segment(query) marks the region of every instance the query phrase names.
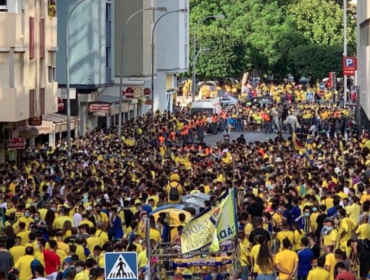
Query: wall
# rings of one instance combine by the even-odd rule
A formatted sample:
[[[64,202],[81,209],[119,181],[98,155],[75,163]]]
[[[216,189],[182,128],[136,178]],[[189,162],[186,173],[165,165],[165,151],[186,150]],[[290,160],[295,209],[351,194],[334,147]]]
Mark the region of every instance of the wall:
[[[369,94],[370,90],[370,28],[369,24],[370,20],[370,2],[367,0],[358,0],[357,3],[357,58],[358,63],[357,81],[360,91],[360,103],[368,119],[370,118],[370,98]]]
[[[73,87],[87,86],[96,88],[106,85],[106,0],[87,0],[76,8],[71,17],[69,27],[70,83]],[[58,67],[57,76],[59,84],[66,85],[66,63],[65,59],[66,53],[65,44],[66,26],[68,14],[78,2],[74,0],[62,0],[57,3],[58,15],[58,40],[59,50],[57,54],[57,65]]]
[[[157,43],[156,50],[157,48],[158,70],[161,71],[169,71],[177,73],[187,72],[189,65],[189,12],[180,12],[167,15],[157,24]],[[187,8],[189,9],[189,0],[179,0],[175,1],[171,0],[158,0],[157,6],[166,6],[168,11],[173,11],[178,9]],[[157,14],[157,18],[162,14],[158,12]]]
[[[124,32],[123,57],[123,77],[150,77],[151,71],[151,59],[150,55],[151,35],[151,27],[152,11],[147,11],[141,12],[134,16],[126,26],[128,19],[136,12],[143,9],[148,8],[154,5],[153,1],[141,0],[127,0],[123,1],[115,1],[115,26],[114,30],[115,54],[115,72],[116,78],[120,76],[121,51],[122,43],[122,36]]]
[[[14,2],[9,1],[8,12],[0,12],[0,69],[1,73],[0,82],[0,121],[5,122],[15,122],[57,111],[57,84],[55,80],[55,52],[57,49],[57,21],[55,17],[49,17],[48,12],[48,0],[32,1],[24,1],[24,6],[22,6],[22,1],[15,0]]]

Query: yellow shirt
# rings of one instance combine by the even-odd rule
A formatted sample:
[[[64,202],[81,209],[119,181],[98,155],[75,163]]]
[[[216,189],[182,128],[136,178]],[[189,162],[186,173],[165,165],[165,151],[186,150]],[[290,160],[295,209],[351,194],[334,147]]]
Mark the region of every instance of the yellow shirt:
[[[13,246],[13,247],[9,249],[9,251],[13,258],[14,263],[16,263],[19,259],[21,257],[25,255],[25,247],[23,246]]]
[[[156,229],[150,228],[150,239],[153,239],[157,243],[161,242],[161,236],[158,230]]]
[[[295,230],[294,233],[294,250],[301,250],[302,248],[301,244],[301,240],[304,234],[304,232],[302,229],[300,234],[298,230]]]
[[[89,220],[83,220],[79,223],[79,226],[82,225],[86,224],[90,227],[88,228],[94,227],[94,224]]]
[[[31,263],[34,259],[34,257],[30,255],[25,255],[21,257],[20,257],[16,263],[15,264],[14,268],[18,269],[20,272],[19,279],[22,280],[28,280],[32,278],[33,277],[31,267]]]
[[[370,239],[370,223],[360,224],[356,231],[357,236],[358,234],[358,239],[364,240],[365,239]]]
[[[17,222],[18,222],[19,225],[20,222],[24,222],[26,225],[26,227],[24,228],[28,229],[31,222],[32,224],[34,221],[34,219],[30,217],[27,218],[23,216],[24,217],[20,217]]]
[[[82,245],[76,244],[76,254],[79,258],[80,260],[85,261],[86,261],[86,256],[85,251]]]
[[[94,253],[93,252],[95,246],[100,246],[102,245],[101,242],[100,238],[96,236],[92,237],[87,238],[87,244],[86,246],[90,252],[90,253]]]
[[[253,225],[251,223],[247,223],[244,228],[244,232],[246,236],[249,236],[251,232],[253,229]]]
[[[329,272],[325,269],[321,267],[317,267],[317,268],[311,270],[308,275],[307,280],[329,280],[330,276]]]
[[[293,269],[295,265],[298,261],[298,254],[290,250],[285,249],[280,252],[276,254],[275,261],[276,264],[279,264],[282,269],[289,271],[293,271]],[[281,279],[282,280],[289,279],[288,275],[281,272],[279,274],[279,280]]]
[[[77,274],[76,275],[74,279],[75,280],[90,280],[89,274],[90,276],[90,274],[88,270],[84,270]]]
[[[357,203],[355,204],[350,205],[345,208],[347,213],[349,217],[355,225],[356,223],[357,225],[358,218],[360,215],[361,209],[360,205],[358,205]]]
[[[325,266],[329,266],[330,268],[329,275],[330,273],[330,278],[328,279],[333,280],[334,280],[334,269],[337,262],[333,253],[330,253],[326,255],[325,260]]]
[[[333,245],[333,241],[337,242],[338,244],[337,240],[338,236],[338,233],[336,229],[333,229],[330,233],[330,234],[324,236],[324,246],[328,246]],[[338,245],[337,243],[336,246]]]
[[[249,247],[249,243],[248,241],[246,245],[244,242],[241,242],[240,245],[240,256],[241,266],[247,266],[249,265],[249,261],[248,257],[250,256]]]
[[[255,244],[257,245],[254,245],[250,253],[250,257],[253,258],[254,262],[253,272],[256,273],[258,273],[259,269],[259,267],[256,263],[260,248],[261,245],[259,244]]]
[[[64,224],[67,220],[71,222],[72,226],[73,224],[73,219],[68,216],[62,216],[55,218],[55,219],[53,223],[53,227],[57,229],[62,229]]]
[[[347,242],[352,236],[352,232],[353,232],[355,228],[355,224],[352,221],[352,220],[347,217],[341,220],[338,232],[339,240],[339,245],[341,249],[345,250],[345,249],[347,246]]]
[[[292,245],[293,243],[294,245],[294,238],[295,236],[293,232],[291,231],[282,231],[278,232],[276,237],[280,245],[280,250],[283,250],[283,240],[286,238],[288,238]]]
[[[146,250],[144,250],[138,254],[138,267],[139,269],[147,265],[148,264],[148,260]]]
[[[100,240],[102,245],[104,245],[108,240],[109,242],[109,239],[108,234],[104,231],[100,230],[97,230],[96,234],[97,238],[98,236]]]
[[[25,246],[28,241],[28,236],[30,232],[31,231],[26,230],[24,231],[22,231],[17,234],[17,236],[21,238],[21,245],[24,246]]]

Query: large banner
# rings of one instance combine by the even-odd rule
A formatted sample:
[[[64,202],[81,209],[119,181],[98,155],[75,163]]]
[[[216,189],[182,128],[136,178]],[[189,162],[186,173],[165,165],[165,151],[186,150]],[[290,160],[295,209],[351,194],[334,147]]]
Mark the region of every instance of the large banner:
[[[213,204],[204,211],[190,221],[183,229],[180,237],[181,239],[181,250],[182,254],[198,250],[203,250],[208,248],[215,241],[214,238],[217,234],[218,244],[235,237],[237,232],[237,220],[236,209],[235,190],[233,189],[227,192],[214,201]]]

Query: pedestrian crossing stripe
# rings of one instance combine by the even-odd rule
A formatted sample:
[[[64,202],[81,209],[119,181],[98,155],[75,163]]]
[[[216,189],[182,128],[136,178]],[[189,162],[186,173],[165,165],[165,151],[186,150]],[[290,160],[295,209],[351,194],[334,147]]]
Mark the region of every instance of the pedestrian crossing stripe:
[[[131,268],[127,262],[122,254],[118,256],[118,257],[107,276],[106,280],[110,280],[110,279],[114,280],[121,279],[137,279],[136,275]]]

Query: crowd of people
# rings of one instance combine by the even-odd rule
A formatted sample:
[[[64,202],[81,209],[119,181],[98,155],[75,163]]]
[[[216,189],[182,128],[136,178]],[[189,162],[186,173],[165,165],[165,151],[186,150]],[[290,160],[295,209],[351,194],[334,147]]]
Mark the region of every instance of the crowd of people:
[[[74,139],[70,155],[66,150],[66,142],[60,139],[55,148],[45,144],[40,148],[28,147],[21,162],[7,162],[0,165],[1,236],[0,241],[0,277],[10,279],[87,280],[104,279],[104,253],[109,252],[134,251],[138,253],[138,267],[143,270],[148,264],[147,251],[169,242],[181,246],[179,236],[184,226],[196,213],[195,208],[187,208],[188,217],[181,213],[178,218],[179,224],[174,227],[165,213],[155,217],[151,213],[161,205],[181,203],[182,195],[201,192],[211,196],[199,211],[211,206],[213,201],[229,188],[238,188],[238,245],[235,253],[238,257],[231,278],[246,280],[299,279],[342,280],[367,279],[370,269],[370,136],[365,130],[360,134],[345,133],[350,118],[347,108],[311,106],[296,104],[266,108],[241,108],[224,113],[222,129],[229,129],[228,121],[234,114],[253,115],[261,109],[273,119],[276,113],[279,121],[274,128],[279,132],[287,128],[295,134],[287,138],[280,132],[275,138],[248,143],[243,136],[226,144],[220,140],[215,146],[207,144],[203,133],[199,138],[198,130],[205,132],[207,121],[190,117],[186,108],[175,108],[174,112],[155,113],[154,117],[148,114],[125,123],[120,137],[115,128],[99,128],[84,137]],[[198,272],[208,280],[222,280],[221,267],[207,266],[174,272],[183,276]],[[320,133],[320,124],[330,115],[329,111],[346,120],[344,127],[336,125],[324,133]],[[295,126],[286,121],[290,116],[310,120],[305,126],[302,120]],[[305,149],[306,136],[310,134],[310,150]],[[144,224],[146,219],[150,220],[149,233]],[[150,248],[143,241],[149,234]],[[296,141],[300,141],[302,148],[297,149]],[[160,279],[171,277],[165,273]],[[189,134],[182,133],[185,126]]]

